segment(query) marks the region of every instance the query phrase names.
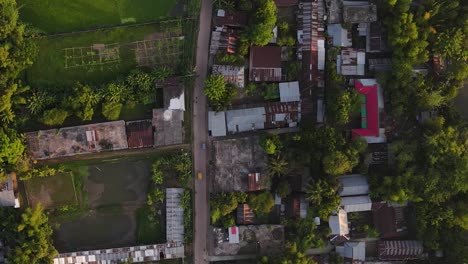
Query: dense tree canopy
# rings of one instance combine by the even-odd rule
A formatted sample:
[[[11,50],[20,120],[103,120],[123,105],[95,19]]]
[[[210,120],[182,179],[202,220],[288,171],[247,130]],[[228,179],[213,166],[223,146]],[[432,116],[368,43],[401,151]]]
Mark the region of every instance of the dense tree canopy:
[[[409,201],[414,205],[416,213],[417,229],[419,237],[423,240],[426,246],[432,249],[442,248],[452,252],[460,249],[445,241],[443,236],[453,232],[459,232],[468,228],[468,212],[466,203],[468,187],[468,129],[462,124],[457,127],[451,126],[445,126],[442,117],[428,125],[423,127],[421,134],[411,134],[391,144],[390,150],[394,157],[395,164],[386,170],[386,174],[380,173],[375,177],[371,177],[371,188],[373,195],[382,197],[387,200],[402,203]],[[467,259],[468,255],[458,257]]]
[[[21,85],[17,80],[18,75],[25,69],[31,65],[36,52],[36,47],[30,40],[25,27],[19,20],[18,8],[15,0],[1,0],[0,3],[0,88],[0,120],[3,122],[12,122],[15,115],[13,114],[14,103],[18,103],[18,94],[23,91]]]
[[[226,109],[227,107],[231,105],[231,101],[234,99],[237,94],[237,89],[232,83],[226,83],[222,75],[211,75],[206,79],[204,91],[214,109],[217,111]]]
[[[12,208],[0,208],[1,227],[3,231],[0,236],[2,239],[10,248],[7,254],[8,263],[21,264],[36,264],[51,263],[54,256],[58,253],[52,245],[52,228],[48,223],[48,217],[44,212],[42,207],[39,205],[32,209],[28,208],[22,213]]]
[[[248,197],[248,204],[257,215],[265,215],[269,213],[274,205],[274,199],[271,193],[266,191],[257,194],[251,193],[250,193]]]
[[[277,18],[277,9],[274,0],[253,0],[253,11],[250,17],[246,35],[250,45],[259,46],[266,46],[273,37],[273,33],[272,31],[276,24]]]
[[[0,179],[4,179],[7,173],[11,172],[14,168],[18,161],[22,156],[24,152],[25,148],[22,137],[18,135],[15,131],[11,129],[5,128],[4,129],[0,127]]]

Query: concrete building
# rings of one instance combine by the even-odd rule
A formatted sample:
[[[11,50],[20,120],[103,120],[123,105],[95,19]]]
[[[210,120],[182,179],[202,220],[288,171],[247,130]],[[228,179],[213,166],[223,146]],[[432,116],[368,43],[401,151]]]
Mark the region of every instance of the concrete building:
[[[40,160],[98,152],[108,150],[119,150],[128,148],[125,125],[125,121],[115,121],[93,124],[56,129],[44,130],[26,133],[26,140],[29,154],[33,159]]]
[[[342,9],[343,22],[348,23],[368,23],[377,21],[377,6],[369,3],[368,1],[343,1],[343,11]]]
[[[245,84],[244,73],[244,67],[242,66],[226,65],[213,65],[212,73],[215,75],[222,75],[225,81],[233,84],[240,88],[244,88]]]
[[[281,60],[281,47],[271,46],[266,46],[262,47],[251,47],[250,51],[249,70],[249,80],[257,82],[277,82],[281,81],[282,77]]]
[[[181,205],[181,196],[184,192],[184,188],[166,188],[166,239],[169,243],[180,242],[184,242],[184,211]]]
[[[183,143],[184,134],[183,125],[184,115],[184,111],[180,110],[153,109],[153,115],[152,124],[154,128],[154,146],[163,146],[170,145],[179,144]]]

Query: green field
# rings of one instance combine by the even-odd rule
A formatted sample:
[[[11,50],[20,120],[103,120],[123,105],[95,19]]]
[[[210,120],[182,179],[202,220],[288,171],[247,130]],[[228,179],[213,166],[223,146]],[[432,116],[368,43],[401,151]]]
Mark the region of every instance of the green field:
[[[146,61],[141,59],[146,49],[152,48],[150,56],[154,65],[164,65],[175,66],[183,56],[184,46],[184,38],[176,36],[182,35],[182,22],[176,21],[159,24],[120,28],[73,34],[62,36],[41,38],[37,40],[39,52],[34,64],[26,73],[27,82],[36,87],[66,87],[72,85],[77,81],[84,83],[101,84],[114,80],[119,76],[127,73],[138,66],[137,56],[140,56],[140,65],[144,65]]]
[[[25,186],[29,202],[31,206],[36,206],[39,202],[46,208],[57,208],[63,206],[73,206],[77,204],[77,195],[74,189],[73,179],[71,173],[63,173],[53,177],[39,178],[35,178],[25,181]]]
[[[21,20],[30,24],[39,29],[48,33],[57,32],[68,32],[121,24],[128,23],[137,23],[151,21],[164,18],[171,16],[171,12],[176,4],[176,0],[72,0],[19,0],[18,5],[20,9]]]

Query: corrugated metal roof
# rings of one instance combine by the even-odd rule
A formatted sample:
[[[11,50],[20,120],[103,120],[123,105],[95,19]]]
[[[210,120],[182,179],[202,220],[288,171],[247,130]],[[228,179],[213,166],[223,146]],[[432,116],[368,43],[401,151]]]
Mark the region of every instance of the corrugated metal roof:
[[[249,81],[281,81],[282,72],[281,67],[281,47],[269,46],[263,47],[251,47],[250,52],[250,58]]]
[[[244,67],[242,66],[226,65],[213,65],[213,69],[212,70],[213,74],[218,74],[223,76],[225,81],[236,85],[237,87],[242,88],[246,85],[243,84],[245,83],[244,76]]]
[[[243,132],[250,131],[257,129],[264,129],[265,123],[266,122],[265,109],[264,107],[258,107],[254,108],[250,108],[233,110],[226,111],[226,115],[227,127],[228,132],[233,133]]]
[[[343,28],[340,24],[329,24],[327,27],[327,32],[333,39],[333,45],[339,47],[349,47],[352,45],[349,38],[348,37],[348,30]]]
[[[211,133],[211,136],[215,137],[222,136],[226,136],[226,114],[223,110],[222,112],[209,111],[208,114],[208,129]]]
[[[132,121],[126,122],[126,129],[128,145],[129,148],[133,148],[152,147],[154,143],[153,137],[152,120],[139,120],[137,121]]]
[[[331,230],[331,234],[333,235],[337,235],[344,236],[349,234],[347,212],[341,209],[340,209],[338,213],[338,215],[333,215],[329,216],[329,226]]]
[[[354,196],[342,197],[340,206],[341,205],[344,209],[347,213],[352,212],[371,211],[372,206],[372,202],[369,196],[365,195],[366,196]]]
[[[184,192],[184,188],[166,188],[166,240],[169,242],[184,242],[184,211],[181,205],[181,196]]]
[[[300,101],[300,99],[299,82],[295,81],[297,82],[291,82],[279,83],[280,99],[281,102],[289,102]]]
[[[411,240],[402,240],[400,241],[396,240],[391,241],[378,241],[378,247],[379,259],[384,260],[395,260],[412,259],[416,259],[423,253],[424,249],[423,245],[419,241]]]
[[[368,183],[367,178],[366,176],[357,174],[352,174],[354,175],[347,175],[339,177],[338,179],[341,185],[341,187],[339,193],[340,196],[348,196],[361,195],[368,194],[369,192],[369,187]]]

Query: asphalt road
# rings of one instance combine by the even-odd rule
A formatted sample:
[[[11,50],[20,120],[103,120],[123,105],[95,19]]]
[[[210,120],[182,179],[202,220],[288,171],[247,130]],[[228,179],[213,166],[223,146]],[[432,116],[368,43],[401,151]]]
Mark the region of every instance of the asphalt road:
[[[194,264],[208,263],[207,244],[209,217],[207,179],[207,153],[208,149],[202,149],[201,145],[207,142],[208,136],[207,113],[207,100],[203,92],[204,83],[208,72],[208,63],[210,36],[211,27],[212,7],[211,0],[202,0],[196,55],[196,72],[197,76],[195,80],[193,96],[193,129],[193,155],[195,175],[195,194],[194,202],[195,206],[194,227]],[[203,173],[203,180],[197,180],[197,172]]]

